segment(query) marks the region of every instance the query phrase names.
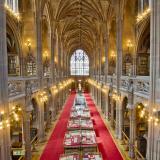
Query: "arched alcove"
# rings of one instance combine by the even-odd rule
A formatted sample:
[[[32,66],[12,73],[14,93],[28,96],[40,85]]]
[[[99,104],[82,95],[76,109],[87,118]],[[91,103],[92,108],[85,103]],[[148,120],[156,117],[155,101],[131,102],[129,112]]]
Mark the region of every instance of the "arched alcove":
[[[42,39],[43,43],[42,44],[43,64],[43,72],[44,76],[49,76],[50,74],[50,68],[51,52],[51,24],[49,15],[49,11],[47,6],[46,4],[43,11],[42,20]]]
[[[19,47],[19,43],[18,43],[16,38],[12,29],[7,25],[7,46],[8,62],[8,72],[9,76],[19,76],[20,74],[20,58]]]
[[[149,76],[150,68],[149,70],[150,66],[150,22],[148,21],[149,22],[145,25],[144,29],[141,34],[139,38],[139,40],[137,46],[137,67],[136,69],[137,75],[144,76]]]

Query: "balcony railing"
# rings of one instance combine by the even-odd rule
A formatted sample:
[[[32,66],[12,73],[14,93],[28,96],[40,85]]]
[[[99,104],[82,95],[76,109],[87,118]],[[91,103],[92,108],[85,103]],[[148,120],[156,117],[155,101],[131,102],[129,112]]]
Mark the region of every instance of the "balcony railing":
[[[32,92],[34,92],[38,90],[39,86],[39,82],[37,77],[28,78],[20,77],[9,77],[8,84],[8,94],[9,98],[12,98],[18,96],[24,96],[25,94],[26,81],[30,81],[30,83],[32,87]]]
[[[108,74],[107,79],[107,83],[110,84],[112,83],[112,76],[109,76]]]
[[[140,96],[145,96],[143,97],[149,96],[150,89],[149,85],[150,87],[150,80],[149,76],[140,76],[134,77],[122,76],[120,80],[120,89],[124,91],[128,91],[129,87],[130,87],[129,80],[132,80],[133,81],[134,93],[135,94],[139,95]],[[116,85],[117,80],[115,76],[107,76],[107,85],[112,85],[114,88]]]
[[[130,77],[125,76],[121,77],[121,89],[128,90],[130,84],[129,83],[129,79],[133,80],[133,85],[135,94],[142,94],[146,96],[150,95],[149,94],[149,90],[150,89],[149,87],[150,85],[149,82],[150,84],[149,80],[149,76],[143,76],[133,77],[135,78],[131,77]]]

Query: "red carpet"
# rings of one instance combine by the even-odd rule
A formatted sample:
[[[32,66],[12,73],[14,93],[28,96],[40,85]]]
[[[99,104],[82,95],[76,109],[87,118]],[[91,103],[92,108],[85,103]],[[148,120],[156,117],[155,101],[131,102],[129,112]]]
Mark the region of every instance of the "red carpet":
[[[40,158],[40,160],[59,160],[60,153],[61,154],[62,154],[64,150],[63,149],[63,141],[65,133],[67,128],[67,124],[70,114],[70,110],[73,104],[75,96],[75,93],[72,93],[68,99],[64,107],[64,109],[59,119],[51,136],[42,154]]]
[[[98,144],[99,151],[102,153],[103,159],[104,160],[123,160],[123,159],[113,140],[111,136],[102,119],[94,103],[89,94],[85,94],[86,100],[90,110],[93,121],[95,131],[98,138],[99,143]]]

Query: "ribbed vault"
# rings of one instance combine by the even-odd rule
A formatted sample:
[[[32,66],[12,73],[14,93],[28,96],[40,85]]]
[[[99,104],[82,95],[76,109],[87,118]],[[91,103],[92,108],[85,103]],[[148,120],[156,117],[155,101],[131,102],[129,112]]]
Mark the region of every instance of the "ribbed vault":
[[[60,34],[67,53],[71,53],[77,49],[80,48],[84,50],[88,53],[92,53],[97,35],[99,35],[99,28],[100,24],[104,21],[104,13],[102,5],[102,0],[60,0],[59,5],[56,16],[56,21],[58,22],[58,26],[60,29]]]

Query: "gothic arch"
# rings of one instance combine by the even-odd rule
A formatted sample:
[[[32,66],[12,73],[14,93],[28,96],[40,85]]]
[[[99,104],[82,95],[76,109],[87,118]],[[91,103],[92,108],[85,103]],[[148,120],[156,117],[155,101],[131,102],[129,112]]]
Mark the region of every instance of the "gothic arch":
[[[22,55],[22,44],[23,42],[21,38],[20,32],[20,28],[18,28],[18,27],[15,20],[7,13],[6,21],[7,25],[6,29],[8,33],[8,29],[11,31],[9,32],[13,32],[12,33],[17,45],[17,49],[19,54]]]
[[[22,59],[23,55],[22,50],[22,39],[20,37],[20,28],[17,27],[14,20],[9,16],[11,15],[7,15],[7,23],[6,27],[7,47],[8,61],[11,61],[15,60],[15,62],[11,67],[10,62],[8,64],[8,73],[11,75],[15,75],[20,76],[22,73],[22,62],[23,64]],[[13,67],[14,65],[14,69]]]
[[[137,59],[137,63],[136,61],[137,65],[137,75],[148,76],[149,76],[150,70],[149,71],[150,65],[150,19],[148,18],[145,22],[140,28],[139,32],[140,32],[137,37],[137,44],[136,49]]]

